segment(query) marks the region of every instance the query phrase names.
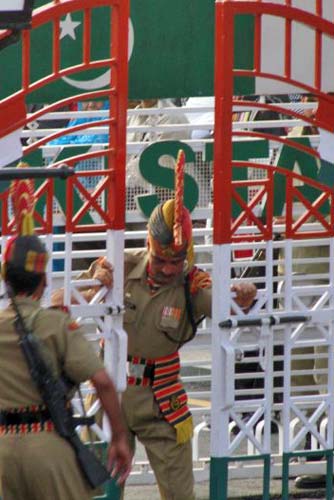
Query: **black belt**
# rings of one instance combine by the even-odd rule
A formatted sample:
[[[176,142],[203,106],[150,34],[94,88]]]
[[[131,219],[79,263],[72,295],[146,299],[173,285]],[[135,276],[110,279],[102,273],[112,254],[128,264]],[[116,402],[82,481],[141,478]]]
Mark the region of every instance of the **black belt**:
[[[44,423],[51,420],[50,413],[46,408],[42,410],[33,411],[14,412],[0,411],[0,425],[8,426],[12,425],[15,426],[25,424],[27,425],[37,423]]]
[[[24,424],[28,425],[32,424],[39,423],[43,424],[51,420],[51,416],[48,409],[42,409],[44,410],[30,411],[19,411],[15,412],[0,411],[0,425],[5,426],[16,426]],[[94,416],[85,417],[79,416],[73,416],[72,418],[74,426],[92,425],[96,422]]]

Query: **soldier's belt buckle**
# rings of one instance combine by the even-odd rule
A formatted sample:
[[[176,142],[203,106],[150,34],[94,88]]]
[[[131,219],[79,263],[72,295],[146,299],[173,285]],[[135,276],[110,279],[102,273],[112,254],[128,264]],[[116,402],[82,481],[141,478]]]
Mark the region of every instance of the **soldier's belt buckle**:
[[[130,376],[137,378],[143,378],[144,374],[145,366],[147,365],[141,364],[134,364],[130,362],[128,362],[127,365],[127,375]]]

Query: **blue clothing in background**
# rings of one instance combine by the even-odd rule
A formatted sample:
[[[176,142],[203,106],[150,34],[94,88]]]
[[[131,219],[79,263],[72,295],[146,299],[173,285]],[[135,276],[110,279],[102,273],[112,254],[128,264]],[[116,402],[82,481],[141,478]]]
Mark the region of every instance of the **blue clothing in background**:
[[[73,144],[75,145],[84,144],[109,143],[109,138],[108,134],[98,134],[90,135],[86,134],[80,135],[74,135],[70,134],[70,135],[63,136],[53,140],[48,143],[50,145],[57,145]],[[67,127],[72,127],[81,124],[90,122],[99,121],[103,120],[105,118],[80,118],[76,119],[72,119],[68,122]],[[105,100],[102,110],[106,110],[109,109],[109,103]],[[82,110],[82,104],[78,102],[78,111]]]

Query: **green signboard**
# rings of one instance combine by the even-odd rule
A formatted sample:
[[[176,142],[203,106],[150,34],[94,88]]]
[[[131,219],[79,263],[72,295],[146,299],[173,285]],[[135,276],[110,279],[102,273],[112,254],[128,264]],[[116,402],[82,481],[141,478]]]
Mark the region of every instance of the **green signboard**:
[[[159,165],[159,159],[168,154],[175,159],[180,148],[185,151],[187,164],[195,161],[195,152],[188,144],[177,141],[161,141],[148,146],[141,155],[139,169],[142,176],[148,183],[159,188],[170,189],[172,194],[174,187],[174,177],[172,169]],[[276,165],[288,171],[295,172],[331,188],[334,183],[334,165],[308,154],[289,145],[283,145],[276,160]],[[248,141],[238,140],[233,141],[233,159],[237,161],[249,161],[249,159],[261,159],[269,157],[269,141],[261,139]],[[286,176],[276,171],[274,175],[274,215],[278,216],[283,213],[286,197]],[[192,175],[186,174],[185,179],[185,204],[191,212],[198,204],[200,186]],[[154,207],[161,201],[156,194],[145,193],[137,197],[137,205],[141,212],[148,218]],[[61,149],[54,161],[60,161],[87,152],[89,147],[81,145]],[[305,199],[312,203],[321,195],[322,192],[306,183],[301,183],[297,188]],[[63,181],[55,183],[55,195],[62,210],[66,212],[65,190]],[[41,151],[39,150],[25,158],[31,166],[40,166],[42,162]],[[233,168],[233,181],[247,180],[247,168]],[[291,137],[291,141],[310,148],[311,144],[308,137]],[[205,162],[211,162],[213,158],[213,143],[207,143],[205,150]],[[236,189],[244,201],[248,199],[248,187]],[[74,194],[73,201],[75,210],[79,209],[82,203],[78,194]],[[233,201],[233,217],[237,217],[241,211],[241,207]],[[329,214],[329,205],[326,201],[320,209],[322,213]],[[92,223],[87,214],[82,223]],[[266,207],[262,208],[265,214]]]
[[[135,0],[131,0],[131,18],[129,34],[129,95],[131,99],[174,97],[203,96],[213,95],[214,51],[214,0]],[[110,78],[106,68],[97,70],[75,74],[39,89],[28,97],[29,102],[52,102],[91,90],[105,89]],[[82,59],[82,45],[83,11],[76,11],[61,18],[60,23],[61,57],[61,67],[65,68],[80,63]],[[52,22],[31,32],[31,75],[33,81],[48,76],[52,70]],[[19,43],[0,51],[0,63],[3,70],[0,74],[0,99],[8,96],[21,88],[21,69],[18,63],[21,59],[21,45]],[[235,62],[239,68],[252,68],[253,52],[253,16],[238,16],[236,22],[236,39]],[[100,7],[92,9],[92,60],[108,58],[109,26],[109,7]],[[254,83],[252,79],[237,79],[235,93],[245,94],[254,91]],[[46,4],[47,0],[35,0],[35,8]]]

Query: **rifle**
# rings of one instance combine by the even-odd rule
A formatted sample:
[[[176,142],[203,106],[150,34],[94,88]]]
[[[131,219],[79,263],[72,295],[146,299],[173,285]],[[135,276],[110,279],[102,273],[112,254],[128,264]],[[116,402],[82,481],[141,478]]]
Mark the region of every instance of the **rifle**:
[[[8,289],[8,293],[16,315],[15,322],[15,329],[19,336],[19,344],[27,362],[30,374],[50,414],[51,419],[59,435],[68,441],[74,450],[80,468],[89,485],[94,489],[106,482],[110,477],[110,473],[91,450],[82,443],[76,432],[71,411],[67,406],[67,396],[66,383],[60,378],[55,377],[48,365],[43,355],[39,339],[28,329],[20,312],[12,291]]]

